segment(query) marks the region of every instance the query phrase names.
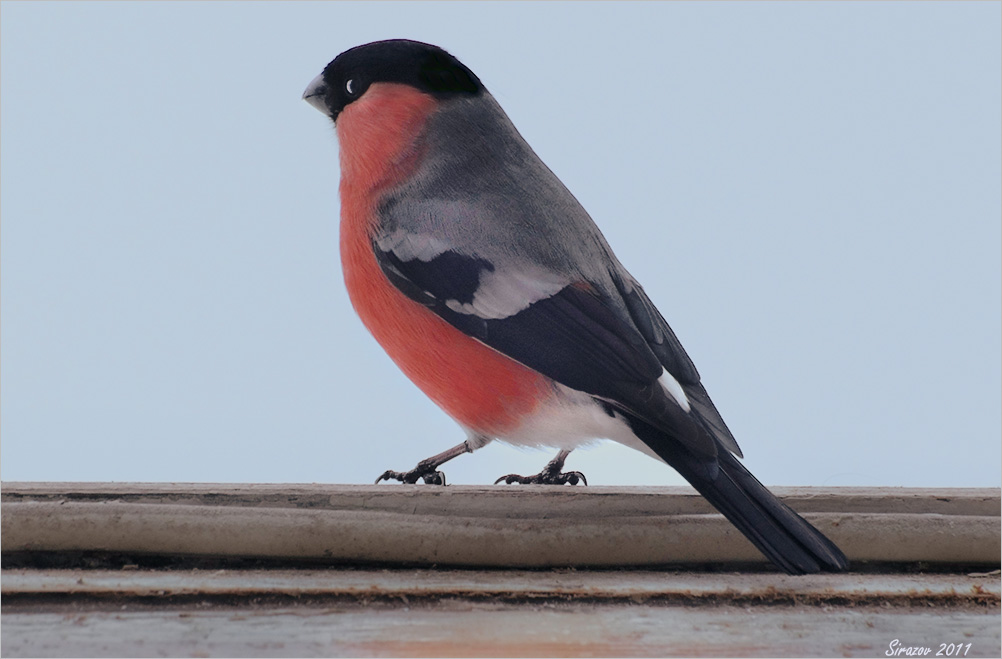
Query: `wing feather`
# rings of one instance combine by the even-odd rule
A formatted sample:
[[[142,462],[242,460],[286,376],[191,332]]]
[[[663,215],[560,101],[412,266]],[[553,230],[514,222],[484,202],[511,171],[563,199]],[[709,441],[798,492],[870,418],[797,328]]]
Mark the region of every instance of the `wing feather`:
[[[482,314],[475,303],[486,281],[489,287],[503,285],[505,273],[486,260],[447,250],[431,258],[402,259],[391,249],[385,252],[376,241],[373,245],[376,258],[390,282],[409,297],[426,306],[455,327],[500,352],[566,386],[598,397],[662,429],[698,455],[716,455],[716,444],[697,417],[684,411],[658,381],[665,367],[644,336],[609,297],[587,282],[572,282],[555,289],[558,279],[550,275],[534,285],[523,277],[510,288],[525,296]]]

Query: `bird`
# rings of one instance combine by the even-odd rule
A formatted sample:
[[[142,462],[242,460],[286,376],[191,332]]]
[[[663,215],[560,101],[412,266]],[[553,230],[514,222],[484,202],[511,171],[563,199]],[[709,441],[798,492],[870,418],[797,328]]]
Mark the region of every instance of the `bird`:
[[[404,39],[389,39],[353,47],[336,56],[308,86],[302,98],[332,120],[339,149],[340,257],[349,299],[361,321],[403,373],[463,428],[467,439],[403,472],[388,470],[376,480],[445,485],[441,464],[496,440],[522,446],[548,446],[560,450],[538,475],[503,475],[505,483],[587,484],[583,474],[563,471],[565,459],[576,446],[599,439],[615,440],[672,466],[776,566],[790,575],[848,570],[848,560],[834,543],[766,489],[741,463],[742,451],[707,393],[694,364],[653,302],[618,259],[587,211],[527,143],[476,74],[447,51],[435,45]]]

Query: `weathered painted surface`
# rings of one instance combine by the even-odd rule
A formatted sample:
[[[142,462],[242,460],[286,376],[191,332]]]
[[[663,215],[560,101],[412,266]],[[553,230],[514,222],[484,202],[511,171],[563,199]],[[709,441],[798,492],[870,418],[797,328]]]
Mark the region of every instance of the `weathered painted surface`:
[[[999,657],[999,612],[975,608],[764,606],[743,605],[691,606],[614,603],[544,602],[502,603],[451,598],[430,603],[336,602],[324,606],[143,608],[132,604],[97,610],[67,606],[32,612],[4,608],[0,651],[4,657],[93,656],[248,656],[427,656],[436,657],[531,656],[543,657],[714,656],[884,656],[893,642],[939,650],[941,644],[962,644],[965,657]]]
[[[765,562],[750,543],[690,488],[620,488],[357,486],[150,484],[13,484],[3,486],[3,551],[99,551],[162,554],[317,559],[335,561],[506,567],[595,566],[640,566],[701,563]],[[997,564],[1002,550],[999,490],[872,488],[776,488],[776,492],[837,543],[853,561]]]
[[[912,656],[894,650],[929,648],[929,656],[1000,657],[999,494],[998,490],[815,489],[777,488],[777,493],[831,535],[864,570],[837,575],[786,576],[763,564],[750,545],[697,495],[686,488],[544,488],[145,484],[4,484],[1,654],[5,656]],[[588,569],[580,566],[694,565],[711,564],[708,569]],[[739,560],[760,564],[743,572],[724,570]],[[577,565],[578,569],[512,569],[548,565]],[[393,568],[359,567],[376,561]],[[121,569],[82,569],[91,564]]]
[[[896,574],[830,574],[795,576],[776,573],[704,572],[637,570],[465,570],[400,568],[394,569],[266,569],[176,570],[4,569],[1,590],[7,602],[53,601],[56,596],[74,596],[80,601],[111,599],[159,603],[196,598],[244,602],[254,598],[277,597],[305,600],[384,600],[462,598],[500,601],[549,600],[560,601],[579,600],[621,602],[726,603],[793,603],[827,605],[892,604],[896,605],[999,606],[1002,589],[999,573]]]

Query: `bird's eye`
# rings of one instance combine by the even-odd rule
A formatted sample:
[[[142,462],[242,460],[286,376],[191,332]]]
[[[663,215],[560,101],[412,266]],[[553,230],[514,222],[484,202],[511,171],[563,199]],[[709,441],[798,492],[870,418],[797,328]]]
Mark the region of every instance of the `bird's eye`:
[[[348,79],[345,84],[345,89],[348,95],[353,96],[355,95],[355,83],[353,79]]]

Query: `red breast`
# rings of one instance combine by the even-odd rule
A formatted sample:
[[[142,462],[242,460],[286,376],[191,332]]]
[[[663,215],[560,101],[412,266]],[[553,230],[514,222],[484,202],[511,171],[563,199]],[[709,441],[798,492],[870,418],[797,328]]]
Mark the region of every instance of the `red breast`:
[[[340,249],[345,282],[352,304],[364,324],[401,370],[443,410],[467,428],[491,436],[503,435],[518,426],[520,420],[553,394],[553,381],[467,336],[397,290],[383,274],[372,251],[372,233],[379,219],[377,209],[380,196],[415,172],[422,156],[421,141],[426,119],[437,110],[435,98],[404,84],[381,83],[372,85],[363,98],[347,106],[337,120],[341,171],[340,195],[341,199]]]

